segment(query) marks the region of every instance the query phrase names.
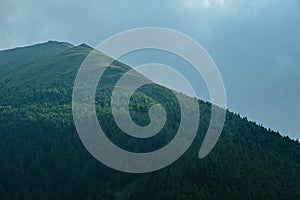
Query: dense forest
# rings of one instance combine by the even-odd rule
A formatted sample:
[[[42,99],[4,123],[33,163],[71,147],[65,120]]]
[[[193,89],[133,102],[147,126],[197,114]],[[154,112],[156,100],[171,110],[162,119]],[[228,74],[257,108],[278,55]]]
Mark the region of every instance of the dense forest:
[[[290,139],[232,112],[227,111],[225,126],[219,141],[211,153],[203,159],[198,159],[198,152],[209,124],[211,103],[198,100],[201,112],[198,132],[193,144],[183,156],[171,165],[159,171],[142,174],[132,174],[116,171],[100,163],[85,149],[77,134],[72,115],[72,89],[77,72],[82,62],[92,49],[84,44],[77,46],[61,42],[50,41],[43,44],[3,51],[0,54],[0,199],[7,200],[22,199],[26,200],[41,199],[76,199],[80,200],[97,199],[206,199],[300,199],[300,143]],[[149,123],[148,109],[157,101],[164,106],[168,115],[167,122],[160,133],[151,138],[143,139],[134,138],[123,133],[113,120],[109,97],[116,82],[130,67],[116,60],[106,71],[99,84],[96,96],[96,109],[99,120],[109,139],[122,148],[135,152],[150,152],[165,145],[175,136],[180,120],[180,110],[175,95],[168,89],[155,84],[151,84],[138,89],[131,99],[130,108],[132,118],[138,125],[145,125]],[[105,59],[105,55],[99,54]]]

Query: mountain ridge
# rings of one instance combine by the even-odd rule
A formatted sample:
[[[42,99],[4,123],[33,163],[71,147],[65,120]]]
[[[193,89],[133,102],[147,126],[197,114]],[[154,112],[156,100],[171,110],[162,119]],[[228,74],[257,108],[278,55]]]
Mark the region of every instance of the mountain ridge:
[[[45,45],[39,55],[33,54],[35,47],[28,47],[26,52],[15,50],[10,51],[11,55],[0,52],[0,134],[0,173],[0,199],[203,199],[300,199],[300,147],[299,143],[247,120],[232,112],[227,112],[225,125],[219,141],[211,153],[203,159],[199,159],[197,154],[207,129],[210,117],[210,103],[199,100],[200,112],[201,112],[199,130],[196,138],[192,145],[183,156],[171,165],[157,172],[137,175],[118,172],[107,167],[100,163],[87,152],[77,135],[72,116],[71,108],[73,83],[80,65],[90,51],[82,45],[65,48],[52,42],[53,48],[48,49]],[[96,110],[100,124],[107,133],[107,137],[122,148],[136,152],[147,152],[160,148],[166,144],[174,137],[180,118],[179,106],[177,100],[168,89],[158,85],[151,85],[141,88],[134,94],[130,107],[133,120],[142,125],[149,123],[148,108],[155,103],[161,103],[166,109],[169,114],[165,128],[155,138],[139,141],[130,137],[118,129],[113,120],[110,108],[110,96],[114,85],[123,74],[130,69],[128,65],[115,61],[107,70],[100,81],[96,96]],[[11,59],[15,62],[6,62]]]

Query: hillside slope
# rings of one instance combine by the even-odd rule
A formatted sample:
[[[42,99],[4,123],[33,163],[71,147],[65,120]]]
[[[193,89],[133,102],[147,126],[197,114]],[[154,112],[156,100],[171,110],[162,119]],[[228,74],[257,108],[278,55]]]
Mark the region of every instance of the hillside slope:
[[[273,131],[268,130],[233,113],[227,111],[226,122],[221,137],[214,149],[208,156],[200,160],[197,155],[209,122],[211,104],[199,100],[201,113],[199,129],[196,139],[189,149],[181,158],[171,165],[159,171],[145,174],[129,174],[115,171],[103,165],[93,158],[83,146],[76,132],[71,113],[72,89],[77,71],[82,62],[92,49],[85,45],[74,46],[67,43],[50,41],[46,43],[23,48],[19,48],[0,52],[0,193],[0,199],[114,199],[300,199],[300,144]],[[100,82],[96,97],[97,112],[100,122],[110,139],[122,148],[137,152],[151,151],[165,145],[173,138],[176,133],[180,119],[179,105],[174,95],[167,89],[155,84],[142,87],[135,94],[130,105],[132,118],[140,125],[145,125],[150,122],[147,112],[152,103],[159,102],[166,107],[168,114],[168,121],[162,132],[150,139],[136,139],[128,136],[119,130],[112,118],[109,95],[118,79],[130,68],[124,64],[115,61],[105,73]],[[104,60],[106,55],[100,55]]]

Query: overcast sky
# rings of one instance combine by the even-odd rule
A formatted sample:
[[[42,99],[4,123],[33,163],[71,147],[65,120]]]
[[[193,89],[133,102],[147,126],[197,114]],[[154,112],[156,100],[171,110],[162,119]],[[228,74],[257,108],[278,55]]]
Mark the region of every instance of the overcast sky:
[[[213,58],[222,74],[226,87],[229,109],[275,130],[279,130],[284,135],[288,135],[293,138],[300,138],[300,88],[300,0],[294,0],[165,0],[143,1],[133,0],[129,1],[113,0],[107,1],[95,0],[89,1],[53,0],[49,1],[31,0],[24,1],[20,0],[0,0],[0,50],[52,40],[65,41],[75,44],[85,43],[94,46],[113,34],[132,28],[151,26],[165,27],[180,31],[199,41]],[[134,58],[129,56],[127,60],[128,64],[136,64]]]

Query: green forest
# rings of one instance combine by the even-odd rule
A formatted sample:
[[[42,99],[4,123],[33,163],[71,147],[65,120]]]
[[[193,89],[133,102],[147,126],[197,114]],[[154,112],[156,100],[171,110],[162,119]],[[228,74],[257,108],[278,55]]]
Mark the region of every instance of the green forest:
[[[70,199],[86,200],[99,199],[103,200],[124,199],[140,200],[165,199],[179,200],[192,199],[300,199],[300,143],[247,119],[227,110],[226,121],[219,141],[210,154],[202,159],[198,159],[198,153],[209,124],[211,107],[211,103],[198,100],[201,114],[198,132],[194,142],[181,158],[169,166],[156,172],[141,174],[133,174],[116,171],[102,164],[87,151],[80,140],[73,121],[72,110],[72,91],[76,74],[82,62],[92,49],[84,44],[77,46],[62,42],[51,41],[42,44],[2,51],[0,55],[0,200],[21,200],[47,199],[51,200]],[[149,152],[162,147],[170,142],[176,133],[180,122],[180,109],[175,95],[168,89],[156,84],[151,84],[139,88],[131,98],[130,110],[133,120],[140,125],[147,125],[149,121],[148,110],[154,103],[159,103],[165,107],[168,116],[166,124],[159,134],[147,139],[139,139],[129,136],[121,131],[114,121],[110,107],[110,96],[114,86],[122,75],[132,68],[118,61],[114,61],[106,71],[97,88],[96,99],[97,116],[109,139],[122,148],[135,152]],[[104,54],[99,54],[103,59],[107,59]]]

